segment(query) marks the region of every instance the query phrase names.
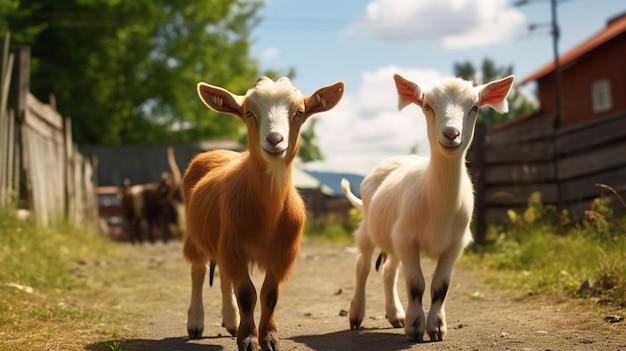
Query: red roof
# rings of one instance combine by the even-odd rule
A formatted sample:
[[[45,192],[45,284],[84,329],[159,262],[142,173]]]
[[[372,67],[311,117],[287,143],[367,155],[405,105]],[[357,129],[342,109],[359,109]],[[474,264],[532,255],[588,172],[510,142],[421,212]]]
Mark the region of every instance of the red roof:
[[[561,67],[566,66],[580,57],[612,39],[626,31],[626,12],[609,20],[606,28],[589,39],[560,56],[559,57],[559,63]],[[555,67],[553,60],[551,62],[542,67],[518,83],[518,85],[522,85],[528,82],[536,80],[553,72]]]

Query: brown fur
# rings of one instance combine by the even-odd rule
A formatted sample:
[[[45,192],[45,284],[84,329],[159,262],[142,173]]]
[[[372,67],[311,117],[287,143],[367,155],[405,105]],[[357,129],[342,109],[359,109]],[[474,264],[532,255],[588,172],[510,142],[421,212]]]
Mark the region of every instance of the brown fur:
[[[143,240],[143,233],[142,222],[145,222],[149,241],[154,242],[157,233],[161,235],[165,243],[178,233],[172,233],[170,227],[171,223],[178,229],[178,215],[176,209],[180,200],[176,199],[175,193],[179,192],[181,177],[180,171],[174,158],[173,150],[170,146],[167,151],[168,163],[173,174],[164,176],[157,182],[131,186],[127,179],[121,190],[121,198],[122,212],[130,241],[134,243],[137,240],[140,244]]]
[[[237,274],[236,269],[247,269],[247,262],[253,262],[263,269],[277,265],[276,260],[291,262],[297,253],[300,232],[305,219],[305,211],[304,204],[292,185],[290,176],[285,178],[282,185],[273,191],[269,185],[272,181],[271,175],[254,169],[248,152],[240,153],[223,150],[217,150],[201,154],[192,161],[186,173],[183,181],[187,206],[189,235],[185,241],[185,254],[188,259],[193,260],[189,256],[206,261],[210,258],[220,263],[221,272],[230,276]],[[220,235],[193,236],[194,233],[207,233],[217,231],[214,226],[217,222],[220,227]],[[278,228],[291,228],[279,237],[275,236]],[[286,242],[286,251],[278,251],[276,245]],[[196,251],[188,254],[189,245],[200,248],[201,252]],[[283,280],[288,272],[283,271],[278,279]],[[194,184],[194,196],[191,195],[192,190],[188,184]],[[266,206],[266,202],[271,199],[271,206]],[[195,178],[204,172],[205,177]],[[230,214],[242,214],[234,218]],[[218,221],[210,221],[215,217],[219,217]],[[231,250],[219,250],[220,246]],[[205,220],[199,221],[193,219],[198,217]],[[276,256],[277,251],[282,253]]]
[[[190,338],[200,338],[204,327],[201,290],[208,262],[216,262],[220,269],[223,306],[223,325],[237,338],[240,349],[256,349],[259,342],[262,350],[275,350],[278,346],[277,328],[273,316],[281,282],[287,279],[300,246],[300,239],[306,215],[304,204],[292,183],[293,161],[298,152],[300,126],[313,113],[329,110],[339,102],[343,93],[343,83],[319,89],[315,94],[304,98],[286,77],[274,82],[262,76],[245,96],[237,96],[221,88],[199,83],[198,93],[207,106],[217,111],[238,116],[247,124],[249,149],[241,153],[223,150],[211,151],[195,156],[182,179],[187,219],[187,233],[184,244],[184,254],[192,266],[192,296],[187,325]],[[249,265],[255,265],[267,272],[261,291],[261,319],[258,332],[252,318],[257,294],[249,276]],[[276,130],[283,131],[282,138],[271,139]],[[268,148],[281,156],[268,154]],[[238,312],[233,302],[237,298]],[[267,119],[275,119],[268,123]],[[283,126],[288,121],[288,127]]]

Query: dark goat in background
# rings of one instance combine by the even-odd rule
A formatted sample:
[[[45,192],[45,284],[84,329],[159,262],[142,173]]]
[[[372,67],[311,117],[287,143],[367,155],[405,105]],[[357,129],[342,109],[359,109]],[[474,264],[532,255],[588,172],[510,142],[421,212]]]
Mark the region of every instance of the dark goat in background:
[[[177,204],[182,202],[180,191],[181,174],[174,158],[173,149],[168,147],[167,153],[168,161],[172,174],[164,173],[158,182],[131,186],[127,179],[122,188],[122,208],[126,229],[131,242],[143,242],[144,225],[147,232],[149,241],[154,242],[158,233],[162,236],[164,243],[173,238],[171,225],[176,228],[174,234],[178,235],[178,221]]]

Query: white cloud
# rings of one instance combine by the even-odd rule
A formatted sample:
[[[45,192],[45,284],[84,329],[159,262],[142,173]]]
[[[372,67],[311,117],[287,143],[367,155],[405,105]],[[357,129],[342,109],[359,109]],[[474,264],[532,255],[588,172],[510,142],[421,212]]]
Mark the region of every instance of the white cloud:
[[[425,0],[374,0],[366,6],[366,14],[364,19],[352,25],[348,32],[354,35],[365,33],[377,39],[389,42],[430,41],[441,41],[446,48],[463,49],[473,47],[481,47],[506,41],[511,39],[515,33],[525,28],[526,19],[522,13],[513,8],[507,7],[506,0],[441,0],[437,1]]]
[[[264,61],[271,60],[278,57],[280,55],[280,51],[278,48],[274,47],[269,47],[271,48],[266,48],[261,54],[261,59]]]
[[[506,9],[483,21],[479,22],[477,26],[470,28],[466,31],[454,35],[448,36],[443,39],[444,46],[448,48],[461,49],[476,47],[481,47],[506,41],[513,39],[514,34],[518,32],[520,29],[525,28],[525,19],[521,13],[513,9]]]
[[[394,73],[398,73],[409,79],[418,83],[426,83],[442,78],[442,74],[434,70],[416,70],[387,66],[372,72],[364,72],[361,76],[360,87],[346,87],[346,93],[339,105],[332,110],[318,116],[316,131],[320,148],[325,157],[323,161],[307,164],[304,168],[328,171],[351,172],[366,174],[377,164],[387,157],[409,153],[411,147],[418,144],[418,154],[427,155],[429,151],[424,115],[417,106],[411,105],[398,112],[397,105],[397,92],[392,78]]]

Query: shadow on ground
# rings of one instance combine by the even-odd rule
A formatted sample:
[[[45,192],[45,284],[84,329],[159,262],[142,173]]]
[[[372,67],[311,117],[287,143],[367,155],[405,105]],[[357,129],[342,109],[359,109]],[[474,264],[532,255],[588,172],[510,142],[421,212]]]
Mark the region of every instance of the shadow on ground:
[[[358,330],[345,330],[332,333],[313,335],[305,335],[292,337],[288,339],[301,344],[303,344],[313,350],[325,351],[332,350],[356,351],[371,350],[386,350],[391,351],[404,350],[411,347],[412,344],[408,342],[404,334],[393,333],[390,328],[389,331],[379,329],[360,329]]]
[[[413,344],[407,341],[403,334],[393,333],[391,329],[387,331],[378,329],[360,329],[358,330],[347,330],[324,334],[294,336],[280,340],[283,348],[290,350],[309,350],[330,351],[334,350],[349,351],[382,350],[395,351],[411,349]],[[225,338],[232,339],[232,347],[236,349],[236,341],[230,337],[218,336],[216,337],[206,337],[199,340],[190,340],[186,337],[172,337],[159,340],[141,339],[112,340],[86,345],[86,349],[92,351],[113,351],[117,350],[128,351],[220,351],[230,349],[220,345],[211,345],[211,339],[220,339]]]
[[[204,340],[213,338],[205,338],[197,340],[190,340],[186,337],[172,337],[159,340],[139,339],[113,340],[87,345],[85,349],[92,351],[110,351],[114,350],[131,351],[170,351],[174,350],[179,351],[222,351],[224,350],[222,346],[214,345],[203,343]],[[119,343],[119,348],[115,348],[116,343]]]

